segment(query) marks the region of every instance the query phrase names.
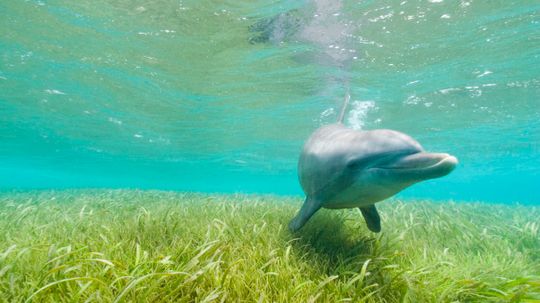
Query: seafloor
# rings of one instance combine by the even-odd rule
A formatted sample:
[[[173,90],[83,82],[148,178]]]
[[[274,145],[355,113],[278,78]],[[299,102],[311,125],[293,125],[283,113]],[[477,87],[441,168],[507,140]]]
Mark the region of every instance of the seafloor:
[[[217,195],[130,190],[126,191],[86,190],[82,191],[45,191],[4,193],[0,195],[0,301],[7,302],[399,302],[540,302],[540,211],[539,207],[480,203],[440,203],[424,201],[387,201],[379,204],[384,230],[379,234],[369,233],[358,210],[321,211],[298,234],[291,234],[285,227],[300,205],[300,198],[246,195]]]

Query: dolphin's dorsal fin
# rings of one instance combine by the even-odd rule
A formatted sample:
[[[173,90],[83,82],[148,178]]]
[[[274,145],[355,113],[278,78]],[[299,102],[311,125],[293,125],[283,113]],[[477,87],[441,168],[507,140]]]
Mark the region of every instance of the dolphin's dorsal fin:
[[[343,104],[341,109],[340,114],[338,118],[338,123],[343,123],[343,121],[346,109],[348,105],[350,98],[350,94],[348,89],[347,92],[345,96]]]

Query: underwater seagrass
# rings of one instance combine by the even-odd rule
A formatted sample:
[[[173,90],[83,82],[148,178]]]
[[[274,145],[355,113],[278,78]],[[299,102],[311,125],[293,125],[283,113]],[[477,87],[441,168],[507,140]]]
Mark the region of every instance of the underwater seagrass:
[[[298,168],[299,181],[306,195],[305,201],[299,212],[289,225],[291,231],[297,231],[322,207],[330,209],[350,208],[359,207],[369,229],[374,232],[381,232],[380,217],[374,204],[390,197],[418,182],[447,175],[455,168],[458,162],[457,158],[445,153],[427,153],[418,142],[409,136],[398,131],[383,129],[360,131],[347,128],[342,123],[345,109],[349,99],[348,94],[337,123],[321,127],[312,134],[305,144],[299,159]]]

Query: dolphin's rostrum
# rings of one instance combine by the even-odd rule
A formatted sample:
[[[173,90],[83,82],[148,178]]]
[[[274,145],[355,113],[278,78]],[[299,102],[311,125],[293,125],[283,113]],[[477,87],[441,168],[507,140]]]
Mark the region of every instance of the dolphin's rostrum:
[[[455,157],[445,153],[426,153],[419,143],[408,135],[392,130],[381,129],[366,131],[359,131],[348,128],[340,122],[318,128],[305,143],[299,159],[298,167],[299,181],[306,195],[305,201],[299,212],[289,225],[290,231],[296,231],[302,227],[316,211],[322,207],[332,209],[360,207],[369,229],[374,232],[381,231],[380,218],[374,203],[390,197],[417,182],[447,175],[454,169],[458,162]]]

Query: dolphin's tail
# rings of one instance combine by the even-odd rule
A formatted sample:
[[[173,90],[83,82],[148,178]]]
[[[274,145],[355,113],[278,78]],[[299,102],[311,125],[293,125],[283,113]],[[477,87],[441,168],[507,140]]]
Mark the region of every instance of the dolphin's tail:
[[[343,121],[345,114],[346,109],[347,109],[350,98],[350,93],[348,89],[347,92],[345,96],[343,104],[341,109],[340,114],[338,118],[338,123],[343,123]]]

